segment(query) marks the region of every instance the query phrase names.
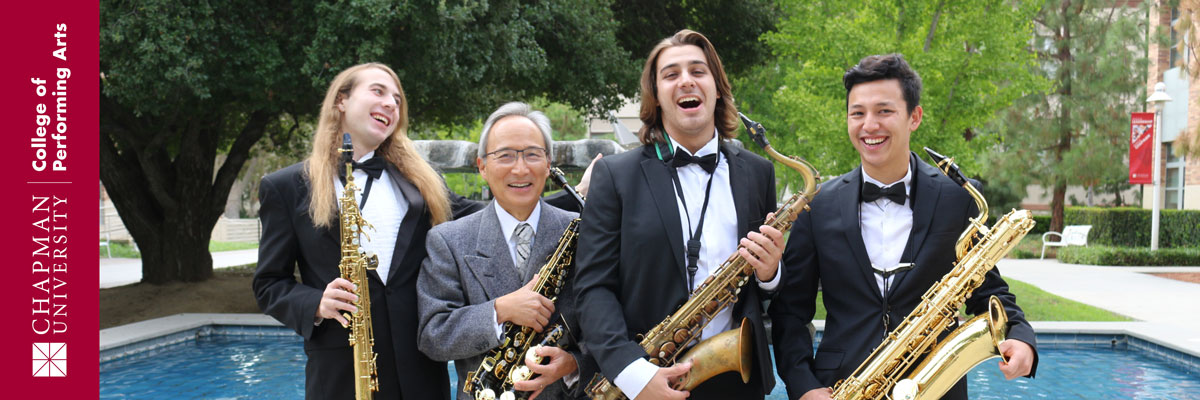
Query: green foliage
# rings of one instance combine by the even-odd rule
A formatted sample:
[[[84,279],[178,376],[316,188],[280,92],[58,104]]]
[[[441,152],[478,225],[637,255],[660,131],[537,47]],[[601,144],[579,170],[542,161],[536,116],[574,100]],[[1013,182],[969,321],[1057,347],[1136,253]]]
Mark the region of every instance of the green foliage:
[[[1091,225],[1092,229],[1089,233],[1089,245],[1129,247],[1148,247],[1150,243],[1151,219],[1152,210],[1139,208],[1115,208],[1071,207],[1066,209],[1066,225]],[[1160,248],[1200,248],[1200,210],[1160,210]]]
[[[1087,247],[1069,246],[1060,249],[1057,256],[1061,263],[1114,266],[1200,266],[1200,248],[1161,248],[1153,252],[1147,247],[1126,247],[1092,246]]]
[[[629,50],[639,72],[650,50],[661,40],[684,28],[691,29],[703,33],[713,44],[720,54],[722,62],[728,73],[736,75],[761,63],[770,55],[769,48],[758,38],[764,33],[772,30],[779,18],[778,7],[773,0],[723,0],[711,1],[661,0],[613,0],[611,7],[615,18],[618,22],[617,39],[622,48]]]
[[[329,81],[340,71],[354,64],[375,60],[392,66],[401,78],[413,131],[470,136],[470,125],[505,101],[541,97],[595,113],[617,107],[621,98],[636,92],[638,63],[617,41],[618,23],[608,2],[494,0],[487,2],[448,2],[437,0],[398,2],[384,0],[263,2],[250,0],[179,2],[160,0],[129,2],[102,0],[100,6],[100,139],[101,179],[144,254],[143,275],[148,281],[201,280],[211,276],[211,264],[201,254],[233,183],[255,147],[264,137],[290,155],[294,143],[311,134],[313,119]]]
[[[1031,70],[1054,82],[1054,91],[1026,96],[1001,113],[1001,117],[984,134],[990,151],[984,152],[984,163],[990,167],[992,179],[1015,189],[1035,183],[1052,189],[1052,215],[1061,215],[1066,203],[1065,192],[1068,185],[1095,187],[1105,192],[1118,189],[1126,174],[1127,138],[1130,112],[1143,110],[1145,77],[1147,62],[1144,53],[1147,27],[1144,1],[1139,7],[1115,6],[1110,1],[1090,0],[1050,0],[1033,20],[1036,27],[1031,47],[1039,62]]]
[[[841,79],[845,71],[870,54],[902,53],[923,79],[922,107],[925,113],[923,124],[912,135],[912,150],[927,146],[954,157],[965,171],[981,171],[975,156],[981,146],[967,145],[974,132],[1019,97],[1046,88],[1045,80],[1029,71],[1033,58],[1025,49],[1031,30],[1030,20],[1039,6],[1035,2],[985,1],[910,1],[856,0],[852,1],[783,1],[781,7],[782,20],[777,30],[762,36],[777,58],[735,81],[740,110],[763,124],[773,134],[773,143],[783,153],[806,157],[827,177],[845,173],[859,165],[858,155],[848,142],[846,127],[846,92]]]
[[[1035,222],[1034,228],[1029,232],[1027,236],[1035,236],[1035,235],[1039,237],[1046,232],[1049,231],[1049,227],[1051,220],[1051,215],[1034,215],[1033,218]]]
[[[1032,233],[1027,234],[1007,256],[1006,258],[1019,259],[1028,259],[1039,258],[1041,254],[1041,247],[1042,245],[1040,233],[1036,235]],[[1052,249],[1054,248],[1049,248],[1048,251]]]

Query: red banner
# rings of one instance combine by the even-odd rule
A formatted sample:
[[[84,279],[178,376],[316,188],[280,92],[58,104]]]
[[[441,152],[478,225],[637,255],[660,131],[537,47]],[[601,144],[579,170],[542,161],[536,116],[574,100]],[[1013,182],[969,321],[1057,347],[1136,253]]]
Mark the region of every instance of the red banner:
[[[1129,174],[1129,184],[1152,184],[1154,131],[1154,113],[1131,113]]]
[[[5,61],[0,74],[0,116],[6,124],[0,159],[5,195],[0,199],[5,227],[0,234],[5,250],[4,278],[0,286],[0,299],[6,306],[5,327],[0,337],[1,370],[6,399],[93,399],[98,397],[98,246],[99,194],[98,109],[100,76],[98,58],[98,2],[31,1],[6,3],[0,26]]]

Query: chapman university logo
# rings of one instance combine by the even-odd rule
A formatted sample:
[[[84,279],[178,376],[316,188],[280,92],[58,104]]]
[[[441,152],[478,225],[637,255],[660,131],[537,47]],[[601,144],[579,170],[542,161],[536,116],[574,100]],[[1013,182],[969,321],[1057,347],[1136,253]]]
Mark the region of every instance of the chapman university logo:
[[[33,343],[33,377],[65,377],[67,373],[66,343]]]

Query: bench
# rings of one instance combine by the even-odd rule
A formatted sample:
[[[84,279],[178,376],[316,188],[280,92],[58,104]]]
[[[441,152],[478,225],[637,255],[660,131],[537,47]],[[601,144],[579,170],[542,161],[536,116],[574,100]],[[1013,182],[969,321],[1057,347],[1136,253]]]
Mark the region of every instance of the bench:
[[[1047,246],[1054,247],[1062,247],[1071,245],[1086,246],[1088,234],[1092,226],[1090,225],[1074,225],[1064,227],[1063,232],[1058,232],[1050,231],[1043,234],[1041,239],[1043,244],[1040,258],[1044,259],[1045,251]],[[1059,240],[1047,240],[1051,236],[1057,236]]]

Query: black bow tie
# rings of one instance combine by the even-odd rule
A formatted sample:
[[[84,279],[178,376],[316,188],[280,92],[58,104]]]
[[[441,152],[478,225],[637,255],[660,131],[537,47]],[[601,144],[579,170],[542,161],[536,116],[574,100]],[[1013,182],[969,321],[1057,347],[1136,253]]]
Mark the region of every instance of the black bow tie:
[[[693,163],[698,165],[708,173],[712,174],[715,170],[717,166],[717,154],[715,153],[699,157],[695,157],[685,151],[681,148],[677,148],[675,153],[671,161],[671,166],[677,168],[686,166]]]
[[[905,190],[905,185],[902,183],[892,185],[886,188],[882,188],[870,182],[863,182],[862,189],[862,202],[873,202],[881,198],[885,198],[897,204],[903,205],[907,197]]]
[[[353,162],[353,168],[357,170],[363,170],[371,179],[378,179],[381,175],[386,163],[382,157],[378,156],[374,156],[362,162]]]

